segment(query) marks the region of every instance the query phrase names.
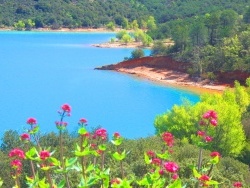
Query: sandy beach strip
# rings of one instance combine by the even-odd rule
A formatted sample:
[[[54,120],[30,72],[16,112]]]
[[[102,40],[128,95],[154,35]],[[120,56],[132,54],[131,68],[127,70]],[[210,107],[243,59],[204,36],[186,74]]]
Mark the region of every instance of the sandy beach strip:
[[[163,69],[156,69],[143,66],[138,66],[140,67],[128,68],[120,68],[115,70],[122,73],[124,73],[129,74],[139,78],[146,79],[157,83],[162,85],[175,87],[193,92],[198,94],[209,93],[221,93],[228,87],[225,85],[217,85],[206,80],[204,81],[196,82],[190,79],[188,74],[171,70]]]

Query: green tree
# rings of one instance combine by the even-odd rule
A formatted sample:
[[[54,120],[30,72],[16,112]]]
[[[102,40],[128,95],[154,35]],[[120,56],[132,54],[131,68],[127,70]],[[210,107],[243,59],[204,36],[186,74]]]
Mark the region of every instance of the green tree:
[[[155,18],[153,16],[149,16],[149,17],[147,21],[147,28],[150,30],[155,30],[157,28]]]
[[[196,19],[195,19],[193,24],[191,26],[190,31],[190,35],[189,33],[191,41],[191,42],[193,46],[202,46],[206,43],[207,39],[207,31],[205,26],[202,20],[198,18]]]
[[[182,140],[187,138],[191,143],[196,141],[196,137],[197,131],[197,124],[200,120],[202,114],[208,110],[215,110],[218,114],[218,125],[216,129],[208,128],[208,135],[215,135],[211,144],[206,148],[219,151],[225,156],[239,156],[243,150],[246,144],[245,139],[246,139],[241,122],[242,114],[240,109],[244,110],[237,101],[241,98],[244,102],[244,106],[249,105],[249,101],[245,101],[246,95],[241,93],[244,91],[234,93],[233,91],[227,90],[222,95],[216,94],[206,94],[201,96],[201,101],[194,105],[187,103],[180,106],[175,105],[170,111],[162,115],[156,117],[155,124],[156,130],[158,134],[167,131],[171,132],[178,138]],[[237,137],[233,136],[237,134]]]
[[[131,52],[131,58],[129,59],[134,59],[144,57],[145,56],[144,51],[140,48],[138,48],[134,50]]]
[[[209,39],[208,40],[210,45],[215,45],[217,43],[218,39],[218,29],[220,21],[220,12],[214,12],[210,14],[206,14],[205,17],[205,25],[207,26],[208,30]]]
[[[167,53],[167,49],[168,49],[166,45],[161,41],[156,41],[153,45],[151,51],[151,55],[153,56],[162,55],[166,55]]]
[[[126,44],[132,42],[133,41],[132,37],[128,34],[126,34],[122,36],[121,41]]]
[[[174,48],[181,53],[183,53],[186,49],[188,45],[189,41],[189,29],[188,25],[186,25],[183,21],[179,21],[178,26],[177,24],[175,28],[173,28],[173,32],[171,32],[172,39],[174,40]]]
[[[129,29],[129,23],[128,19],[123,17],[121,25],[123,29]]]
[[[35,23],[33,20],[29,19],[25,21],[25,29],[27,30],[31,30],[33,27],[34,29]]]
[[[116,38],[120,40],[121,40],[124,35],[128,34],[129,33],[125,30],[123,30],[119,31],[116,35]]]
[[[106,25],[107,29],[114,31],[113,30],[115,29],[115,25],[114,22],[110,22]]]
[[[131,24],[130,24],[132,29],[136,30],[137,29],[139,28],[139,24],[138,24],[137,20],[133,20]]]
[[[14,24],[15,31],[16,30],[23,30],[25,28],[25,24],[24,21],[20,20],[18,22]]]

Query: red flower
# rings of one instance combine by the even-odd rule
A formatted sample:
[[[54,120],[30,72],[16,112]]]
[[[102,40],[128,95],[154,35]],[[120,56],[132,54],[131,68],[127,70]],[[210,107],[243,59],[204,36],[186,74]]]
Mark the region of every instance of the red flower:
[[[49,152],[45,150],[44,150],[40,152],[39,155],[41,160],[45,160],[50,157],[50,152]]]
[[[243,187],[242,183],[240,182],[237,182],[233,183],[233,186],[237,188],[239,188]]]
[[[212,137],[208,136],[206,136],[205,139],[206,142],[210,142],[214,139]]]
[[[29,141],[30,139],[30,135],[28,133],[24,133],[20,135],[21,140],[24,141]]]
[[[202,117],[205,119],[211,119],[209,118],[217,119],[217,113],[215,111],[211,110],[207,111],[206,113],[204,113]]]
[[[22,150],[18,148],[15,148],[11,150],[9,154],[9,157],[15,157],[16,156],[20,158],[20,159],[24,159],[25,158],[25,154],[24,154],[23,150]]]
[[[65,112],[70,113],[71,111],[71,106],[67,104],[63,104],[61,107],[61,109]]]
[[[84,118],[82,118],[79,120],[79,124],[86,124],[87,122],[88,121]]]
[[[154,158],[153,160],[152,158],[151,164],[159,166],[161,165],[161,160],[158,158]]]
[[[159,170],[159,175],[164,175],[164,170],[162,169]]]
[[[216,119],[212,119],[211,118],[210,123],[212,126],[217,126],[218,123]]]
[[[116,179],[112,179],[110,183],[113,184],[120,184],[121,183],[119,179],[115,178]]]
[[[20,160],[16,159],[12,161],[11,160],[10,166],[11,164],[11,167],[15,169],[20,170],[22,169],[22,164]]]
[[[148,157],[152,157],[151,158],[155,157],[155,152],[151,150],[148,150],[150,151],[146,151],[148,152],[146,153]]]
[[[172,179],[175,180],[179,178],[178,174],[176,173],[175,172],[172,176]]]
[[[179,167],[176,163],[172,162],[166,162],[164,165],[164,166],[166,170],[167,171],[171,173],[174,173],[178,171]]]
[[[99,137],[103,140],[106,140],[107,138],[107,131],[105,129],[101,128],[99,130],[98,128],[95,132],[94,137]]]
[[[205,132],[203,131],[197,131],[197,135],[201,137],[205,136]]]
[[[162,134],[162,138],[166,144],[170,147],[172,147],[173,146],[174,138],[172,134],[168,132],[166,132]]]
[[[221,156],[219,152],[213,151],[215,152],[211,152],[210,156],[214,158],[214,157],[218,156],[220,159]]]
[[[114,138],[117,139],[121,137],[119,133],[117,132],[116,131],[113,135]]]
[[[209,186],[208,185],[207,183],[210,179],[210,177],[206,175],[200,175],[202,176],[198,179],[202,182],[202,186],[205,187]]]
[[[35,118],[30,117],[30,118],[27,119],[27,124],[33,125],[37,124],[37,122]]]
[[[56,121],[55,123],[57,128],[60,130],[64,130],[67,126],[68,125],[67,122]]]
[[[205,182],[210,180],[210,177],[206,175],[201,175],[201,177],[199,179],[200,181]]]

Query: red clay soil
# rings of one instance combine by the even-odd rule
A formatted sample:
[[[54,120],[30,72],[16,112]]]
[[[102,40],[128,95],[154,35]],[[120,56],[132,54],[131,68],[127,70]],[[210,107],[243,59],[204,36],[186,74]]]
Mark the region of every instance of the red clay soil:
[[[128,69],[143,66],[153,68],[156,70],[154,71],[165,69],[177,71],[186,73],[188,68],[192,65],[189,63],[178,62],[174,60],[170,57],[166,56],[153,57],[147,56],[149,57],[144,57],[125,61],[115,64],[108,65],[97,68],[95,69],[106,70],[117,70],[120,68],[124,68]],[[216,81],[220,84],[230,85],[230,86],[234,85],[234,81],[236,80],[240,82],[241,84],[245,84],[245,80],[249,77],[250,77],[250,73],[241,71],[233,71],[231,72],[215,72],[216,77],[217,79]]]

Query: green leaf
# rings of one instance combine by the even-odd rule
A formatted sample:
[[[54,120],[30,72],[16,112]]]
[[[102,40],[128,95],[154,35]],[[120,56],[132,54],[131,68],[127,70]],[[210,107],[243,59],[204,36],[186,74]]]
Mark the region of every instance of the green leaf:
[[[48,185],[45,181],[45,179],[43,179],[38,182],[39,187],[45,188],[49,188],[50,187],[49,184]]]
[[[219,183],[218,182],[213,180],[210,180],[205,183],[208,185],[218,185]]]
[[[98,149],[102,151],[105,151],[107,148],[108,147],[104,144],[102,144],[98,146]]]
[[[57,187],[58,188],[64,188],[64,186],[66,182],[65,180],[61,180]]]
[[[166,187],[168,188],[182,188],[181,181],[181,179],[178,179],[176,180],[171,184]]]
[[[126,156],[125,149],[121,154],[117,152],[116,152],[112,154],[113,158],[119,161],[123,160]]]
[[[150,158],[149,157],[145,151],[144,156],[144,160],[146,164],[150,164],[151,162]]]
[[[216,156],[210,160],[210,163],[215,165],[219,163],[219,156]]]
[[[167,150],[166,152],[162,154],[157,154],[159,153],[155,154],[161,159],[164,159],[165,160],[169,159],[169,154]]]
[[[66,164],[65,162],[66,167],[70,167],[74,165],[74,164],[77,160],[77,157],[73,157],[75,158],[66,159]]]
[[[201,177],[201,173],[200,175],[194,166],[193,168],[192,171],[193,169],[193,174],[195,178],[200,178]]]
[[[118,138],[114,140],[111,140],[111,143],[117,146],[121,145],[121,144],[123,140],[123,138],[121,137]]]
[[[30,150],[25,153],[26,157],[31,160],[35,160],[35,158],[33,156],[37,154],[37,151],[35,147],[32,147]]]
[[[50,162],[55,166],[60,166],[60,161],[53,157],[50,157],[49,159],[49,163]]]
[[[81,127],[78,131],[78,134],[82,135],[87,133],[88,132],[85,127]]]
[[[95,170],[95,168],[94,164],[90,164],[89,166],[88,164],[86,171],[87,173]]]
[[[40,129],[39,125],[36,125],[33,129],[28,132],[31,134],[36,134],[39,130]]]

